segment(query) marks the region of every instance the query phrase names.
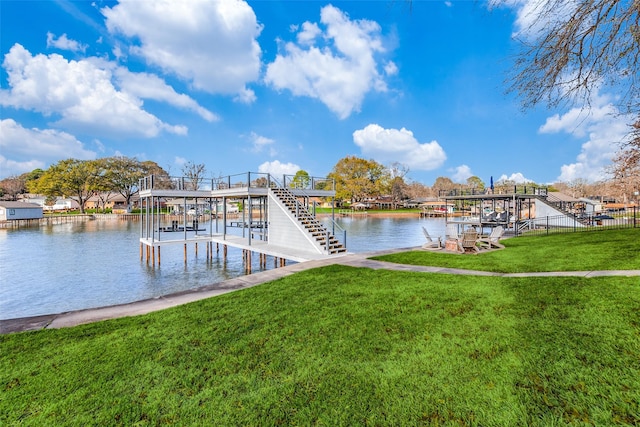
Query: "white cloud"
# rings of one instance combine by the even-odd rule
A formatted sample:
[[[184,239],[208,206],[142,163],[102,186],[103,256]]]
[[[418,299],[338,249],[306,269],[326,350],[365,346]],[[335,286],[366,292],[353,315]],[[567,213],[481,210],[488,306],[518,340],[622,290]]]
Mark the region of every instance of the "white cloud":
[[[302,30],[298,33],[297,38],[299,44],[308,45],[312,45],[317,37],[321,36],[322,32],[318,25],[315,23],[305,22],[302,26]]]
[[[595,98],[599,105],[595,105],[590,108],[573,108],[562,115],[558,114],[548,117],[544,125],[539,128],[539,133],[554,133],[563,132],[571,134],[576,137],[584,137],[593,129],[613,120],[616,121],[615,118],[618,114],[618,110],[610,103],[607,103],[605,98]]]
[[[0,156],[0,178],[5,178],[10,176],[19,175],[26,172],[29,172],[35,169],[42,169],[46,168],[46,164],[44,162],[36,160],[22,161],[17,161],[8,159],[1,155]]]
[[[554,22],[566,19],[575,8],[576,1],[564,1],[560,2],[547,0],[491,0],[487,3],[492,7],[499,6],[504,6],[516,10],[516,19],[514,23],[514,35],[526,39],[536,38],[541,32],[547,28]],[[547,13],[550,9],[553,6],[552,13]]]
[[[384,66],[384,70],[386,75],[391,76],[395,75],[398,73],[398,69],[397,65],[393,62],[392,61],[388,61]]]
[[[178,94],[156,77],[148,74],[135,74],[106,61],[95,58],[77,61],[69,61],[56,53],[48,56],[40,54],[34,56],[20,45],[16,43],[5,56],[3,67],[7,70],[10,89],[0,91],[0,105],[35,111],[60,119],[54,124],[70,130],[98,136],[127,137],[153,137],[163,132],[185,135],[188,131],[185,126],[168,124],[143,109],[142,97],[163,101],[176,106],[193,110],[209,121],[217,118],[186,95]]]
[[[408,166],[413,170],[432,170],[441,166],[446,159],[446,154],[437,141],[426,143],[418,143],[412,132],[403,128],[399,130],[395,129],[385,129],[376,124],[370,124],[363,129],[355,131],[353,135],[354,143],[360,147],[363,153],[372,157],[377,161],[384,164],[399,162]]]
[[[557,114],[548,118],[538,131],[542,133],[557,133],[562,132],[567,133],[578,139],[588,139],[581,145],[581,150],[574,163],[562,165],[558,181],[569,182],[579,178],[595,181],[607,178],[606,168],[610,163],[621,142],[627,137],[629,129],[627,124],[631,122],[629,118],[619,114],[617,109],[610,103],[606,103],[606,98],[596,98],[600,105],[594,105],[589,111],[578,108],[574,108],[562,115]]]
[[[379,26],[376,22],[365,20],[350,20],[348,15],[335,7],[329,5],[322,8],[320,21],[325,28],[324,33],[317,24],[305,22],[297,36],[298,44],[291,42],[285,44],[284,49],[267,68],[265,81],[276,89],[287,89],[297,96],[303,96],[318,99],[340,118],[345,120],[353,111],[358,111],[366,94],[372,90],[383,92],[387,90],[386,84],[379,73],[375,55],[385,52]],[[393,73],[395,64],[388,62],[386,66],[387,73]]]
[[[463,164],[455,168],[454,171],[455,171],[452,176],[452,180],[455,182],[460,183],[464,183],[469,177],[473,176],[473,174],[470,167],[466,165]]]
[[[188,162],[187,159],[182,157],[176,156],[174,160],[174,163],[179,166],[183,166],[184,165]]]
[[[525,177],[522,173],[518,172],[515,172],[508,176],[505,174],[501,175],[496,182],[496,183],[500,181],[509,181],[514,182],[517,184],[522,184],[530,182],[536,182],[532,180]]]
[[[47,47],[53,47],[58,49],[71,51],[74,52],[85,52],[87,47],[87,46],[80,43],[74,40],[69,39],[65,33],[63,35],[56,39],[54,34],[48,31],[47,36]]]
[[[261,152],[266,147],[272,145],[275,141],[272,139],[259,135],[254,132],[250,132],[249,138],[252,143],[252,152]]]
[[[293,175],[301,169],[298,165],[291,163],[282,163],[277,160],[270,162],[265,162],[260,165],[257,172],[264,173],[269,173],[273,175],[278,179],[283,175]]]
[[[137,55],[186,81],[191,82],[195,88],[211,93],[237,95],[235,99],[245,102],[253,102],[256,94],[245,85],[259,78],[261,49],[256,39],[262,30],[251,7],[245,1],[202,1],[180,0],[157,0],[151,1],[121,0],[118,4],[111,8],[106,7],[101,10],[106,19],[106,25],[110,32],[127,36],[132,44],[129,49],[130,53]]]
[[[83,160],[96,158],[96,153],[85,148],[83,144],[72,135],[52,129],[26,129],[12,119],[0,120],[0,150],[2,154],[2,175],[6,175],[28,171],[38,167],[43,168],[46,164],[53,163],[63,158],[74,158]]]
[[[218,121],[220,117],[199,105],[194,99],[184,94],[179,94],[170,86],[157,76],[147,73],[133,73],[122,67],[117,67],[114,72],[121,90],[128,93],[144,99],[151,99],[167,103],[177,107],[193,111],[209,122]]]

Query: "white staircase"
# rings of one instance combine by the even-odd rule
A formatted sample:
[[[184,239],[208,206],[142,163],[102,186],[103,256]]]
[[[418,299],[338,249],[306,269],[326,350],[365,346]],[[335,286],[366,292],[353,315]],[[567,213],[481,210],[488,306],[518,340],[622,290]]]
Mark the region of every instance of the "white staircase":
[[[317,250],[329,255],[333,255],[345,253],[346,249],[332,233],[312,214],[307,209],[304,204],[300,203],[293,193],[286,188],[279,187],[270,189],[270,195],[279,202],[280,206],[286,211],[288,217],[298,225],[298,229],[302,230],[306,235],[308,241]],[[269,239],[271,243],[276,236],[270,236]]]

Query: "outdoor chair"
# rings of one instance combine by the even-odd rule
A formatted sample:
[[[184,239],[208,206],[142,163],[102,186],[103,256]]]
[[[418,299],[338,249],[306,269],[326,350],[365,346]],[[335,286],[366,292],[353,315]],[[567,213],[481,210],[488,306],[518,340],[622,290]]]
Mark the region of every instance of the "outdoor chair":
[[[446,225],[445,240],[444,246],[445,250],[452,251],[460,251],[460,236],[458,232],[458,225],[456,224],[450,223]]]
[[[504,245],[499,243],[499,239],[503,236],[504,232],[504,228],[502,226],[498,226],[493,228],[490,234],[486,237],[482,237],[478,239],[478,243],[481,248],[485,249],[500,248],[504,248]]]
[[[425,227],[422,227],[423,233],[427,241],[426,243],[422,245],[423,250],[424,249],[440,249],[441,247],[441,237],[438,237],[436,241],[430,235]]]
[[[450,223],[446,225],[446,239],[458,240],[459,238],[458,230],[458,226],[455,224]]]
[[[461,240],[459,238],[459,248],[462,253],[473,252],[479,252],[479,248],[476,244],[478,240],[478,233],[475,231],[467,231],[463,233]]]

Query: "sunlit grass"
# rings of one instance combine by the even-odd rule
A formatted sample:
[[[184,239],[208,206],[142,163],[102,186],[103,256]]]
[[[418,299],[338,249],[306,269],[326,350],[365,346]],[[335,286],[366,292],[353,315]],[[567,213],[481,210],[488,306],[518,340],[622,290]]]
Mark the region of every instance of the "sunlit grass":
[[[0,425],[439,425],[526,426],[561,425],[632,425],[640,423],[640,284],[636,278],[496,278],[379,271],[341,266],[329,266],[292,275],[257,287],[152,314],[76,327],[0,336]]]
[[[499,272],[581,271],[602,270],[640,270],[640,228],[609,230],[520,237],[501,240],[507,249],[471,254],[460,255],[434,251],[417,250],[374,257],[372,259],[404,264],[437,266]]]

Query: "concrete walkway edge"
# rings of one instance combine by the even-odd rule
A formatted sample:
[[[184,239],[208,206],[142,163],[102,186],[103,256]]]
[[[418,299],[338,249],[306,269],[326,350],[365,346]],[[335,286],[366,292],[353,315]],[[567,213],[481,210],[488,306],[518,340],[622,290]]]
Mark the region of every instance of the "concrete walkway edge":
[[[357,254],[349,254],[328,259],[309,261],[226,280],[212,285],[154,298],[118,305],[80,310],[40,316],[0,320],[0,334],[43,329],[68,327],[105,320],[144,314],[248,288],[305,270],[335,264],[374,269],[466,275],[505,277],[582,277],[586,278],[604,276],[640,276],[640,270],[573,271],[565,272],[500,273],[439,267],[398,264],[368,259],[373,256],[418,249],[416,248],[402,248],[390,250]]]

